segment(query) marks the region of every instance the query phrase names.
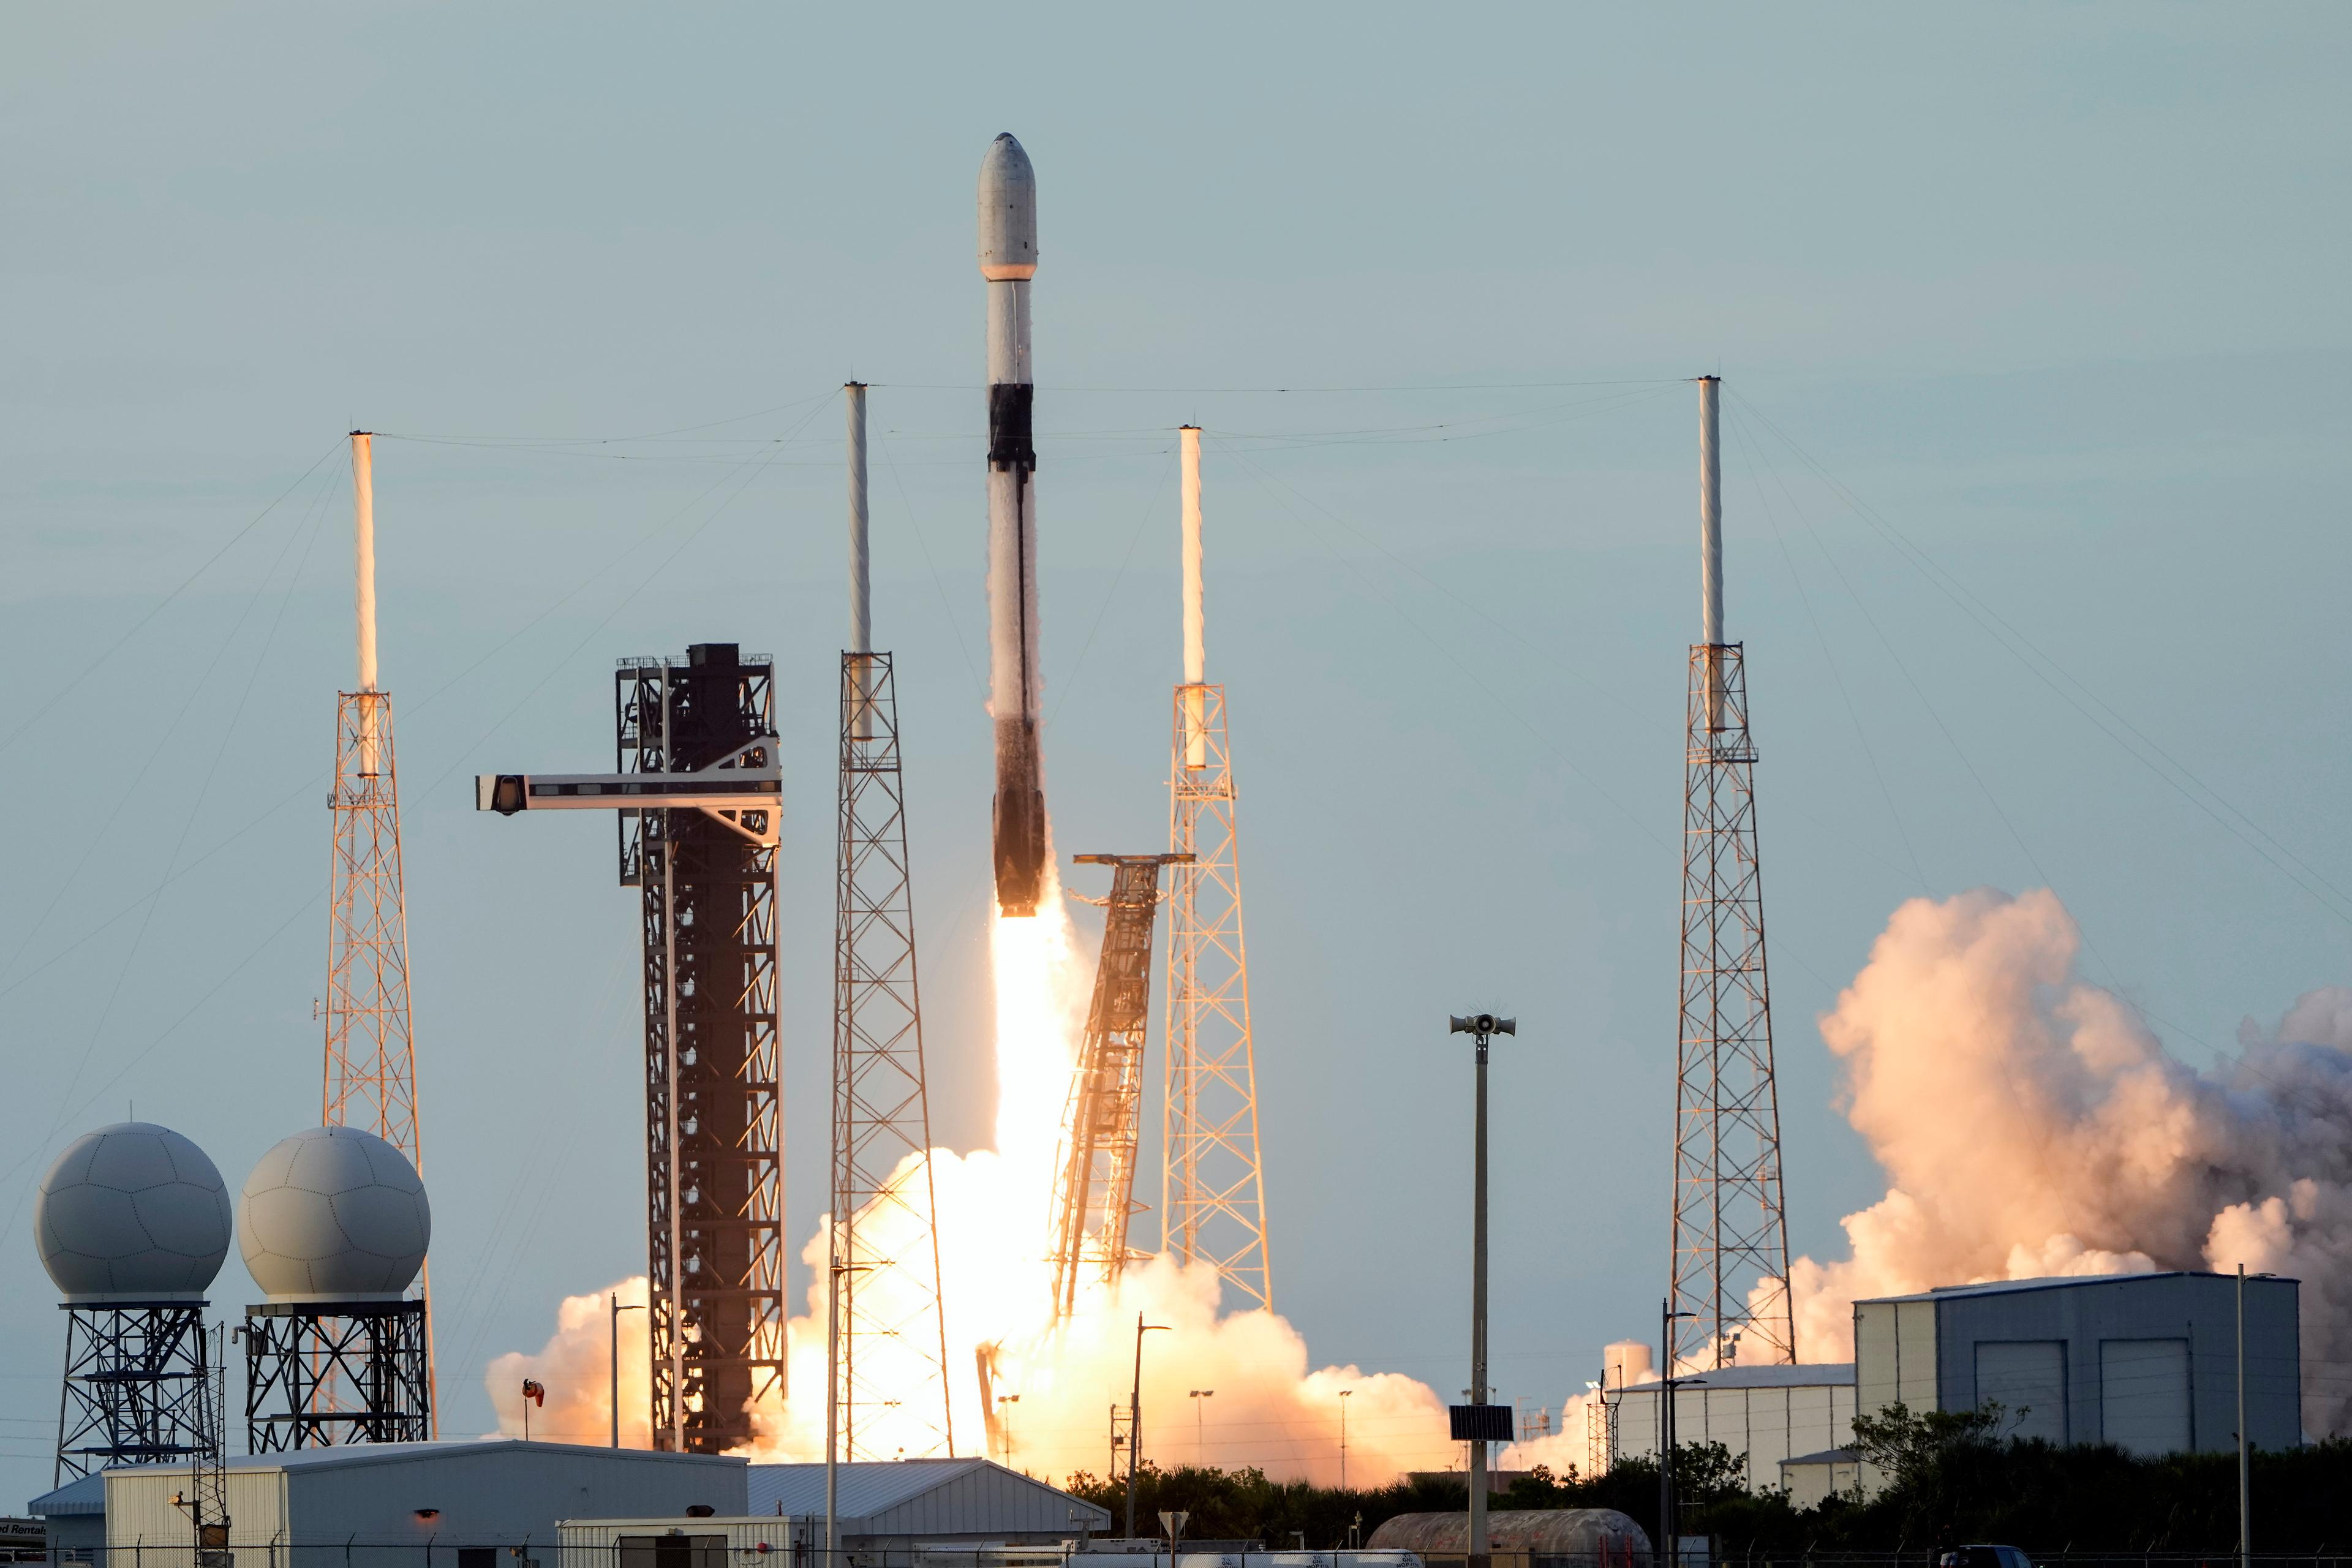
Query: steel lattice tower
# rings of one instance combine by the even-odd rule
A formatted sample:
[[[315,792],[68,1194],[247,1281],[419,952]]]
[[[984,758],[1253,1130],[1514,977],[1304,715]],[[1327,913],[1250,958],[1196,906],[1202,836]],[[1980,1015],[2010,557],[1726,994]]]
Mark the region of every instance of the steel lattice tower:
[[[1703,641],[1690,647],[1671,1293],[1675,1317],[1664,1370],[1727,1364],[1745,1342],[1750,1362],[1795,1363],[1762,897],[1743,646],[1723,639],[1717,379],[1700,378]]]
[[[1175,688],[1171,754],[1170,851],[1189,860],[1175,867],[1170,900],[1161,1213],[1163,1247],[1181,1263],[1210,1262],[1247,1309],[1272,1306],[1233,777],[1222,686],[1205,683],[1199,429],[1188,426],[1180,432],[1183,535],[1185,681]]]
[[[1114,869],[1097,971],[1066,1114],[1052,1230],[1054,1310],[1057,1321],[1072,1314],[1083,1282],[1114,1283],[1132,1256],[1128,1240],[1129,1220],[1139,1208],[1133,1196],[1150,1012],[1153,927],[1160,897],[1159,877],[1161,865],[1181,864],[1187,857],[1079,855],[1074,863],[1110,865]]]
[[[718,1454],[754,1440],[750,1404],[785,1394],[783,1180],[780,1100],[775,918],[782,798],[770,660],[742,658],[734,643],[691,645],[685,658],[626,658],[615,671],[616,771],[599,774],[494,774],[477,777],[477,808],[509,815],[528,810],[616,810],[620,826],[620,884],[639,889],[645,1011],[651,1428],[656,1448]]]
[[[391,699],[378,682],[371,435],[356,431],[351,436],[355,500],[358,690],[339,693],[335,779],[330,801],[333,823],[325,1027],[324,1125],[357,1125],[382,1137],[424,1171],[416,1098],[401,838]],[[321,1410],[333,1409],[351,1391],[328,1379],[314,1384],[310,1394]],[[426,1386],[433,1385],[429,1304],[424,1321]],[[429,1303],[429,1259],[416,1284],[418,1300]]]
[[[914,921],[892,655],[871,650],[864,384],[845,385],[852,648],[842,655],[831,1161],[829,1457],[844,1460],[953,1455],[953,1441]],[[897,1408],[887,1447],[862,1443],[862,1432],[880,1426],[887,1407]]]
[[[53,1486],[116,1466],[197,1460],[220,1438],[221,1428],[205,1405],[207,1384],[214,1373],[202,1300],[61,1304],[69,1316]]]

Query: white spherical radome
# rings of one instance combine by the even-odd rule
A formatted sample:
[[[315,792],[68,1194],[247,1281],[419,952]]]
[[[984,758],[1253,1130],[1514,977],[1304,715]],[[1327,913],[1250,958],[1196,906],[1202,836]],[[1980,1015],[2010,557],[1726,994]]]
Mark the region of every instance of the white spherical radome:
[[[68,1301],[98,1303],[147,1300],[200,1300],[216,1276],[232,1237],[232,1215],[224,1180],[211,1161],[188,1138],[159,1125],[126,1121],[86,1133],[68,1146],[43,1179],[37,1199],[33,1230],[44,1266]]]
[[[430,1210],[423,1183],[410,1160],[384,1140],[358,1129],[338,1126],[314,1129],[282,1140],[262,1157],[244,1184],[239,1227],[243,1258],[256,1283],[274,1302],[396,1300],[415,1279],[425,1259],[430,1234]]]

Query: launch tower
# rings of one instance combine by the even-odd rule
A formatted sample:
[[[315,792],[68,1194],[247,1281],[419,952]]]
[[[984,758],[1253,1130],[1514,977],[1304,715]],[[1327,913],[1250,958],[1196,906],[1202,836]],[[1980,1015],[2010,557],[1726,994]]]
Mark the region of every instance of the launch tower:
[[[333,825],[327,988],[324,1000],[325,1055],[322,1121],[328,1125],[356,1125],[386,1140],[422,1171],[421,1130],[417,1109],[401,841],[391,698],[378,679],[371,433],[352,432],[351,441],[355,501],[357,690],[339,693],[335,777],[330,798]],[[432,1381],[428,1265],[416,1285],[428,1394]],[[329,1376],[313,1384],[309,1394],[324,1412],[355,1393]],[[324,1375],[340,1364],[329,1358],[316,1369]]]
[[[1225,723],[1223,686],[1205,682],[1199,429],[1180,430],[1183,577],[1184,682],[1175,687],[1171,780],[1170,858],[1176,861],[1170,900],[1161,1215],[1163,1247],[1181,1263],[1211,1262],[1244,1310],[1272,1305],[1232,768]]]
[[[1795,1363],[1757,822],[1742,644],[1725,641],[1723,623],[1718,379],[1700,380],[1703,641],[1689,649],[1680,1006],[1671,1270],[1672,1335],[1664,1372],[1728,1364],[1742,1343],[1751,1363]]]
[[[645,1004],[651,1424],[657,1448],[719,1453],[752,1440],[749,1402],[784,1392],[785,1251],[777,1019],[775,899],[781,794],[770,660],[740,657],[737,644],[700,644],[682,658],[625,658],[615,672],[616,771],[609,774],[485,774],[477,781],[478,807],[508,815],[530,809],[617,809],[620,883],[640,889]]]
[[[865,385],[847,385],[851,647],[842,654],[831,1163],[829,1455],[846,1460],[951,1456],[953,1449],[915,937],[892,655],[872,650],[867,539]]]
[[[1127,1237],[1130,1216],[1139,1210],[1133,1193],[1149,1011],[1152,942],[1161,866],[1187,864],[1187,855],[1114,856],[1080,854],[1073,862],[1111,866],[1113,879],[1097,975],[1066,1112],[1052,1231],[1055,1320],[1071,1315],[1082,1279],[1116,1280],[1130,1257]]]

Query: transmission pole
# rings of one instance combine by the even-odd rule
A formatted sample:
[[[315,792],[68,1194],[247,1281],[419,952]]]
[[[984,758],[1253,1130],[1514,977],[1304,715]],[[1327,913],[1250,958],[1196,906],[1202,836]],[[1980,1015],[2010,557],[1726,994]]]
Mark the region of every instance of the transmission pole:
[[[1664,1373],[1726,1364],[1744,1339],[1754,1361],[1791,1364],[1797,1360],[1788,1280],[1787,1242],[1753,776],[1742,644],[1724,640],[1717,377],[1700,380],[1703,641],[1690,647],[1673,1227]]]
[[[351,440],[355,498],[357,690],[339,693],[335,781],[330,800],[333,822],[325,1027],[324,1125],[357,1125],[398,1148],[421,1173],[424,1167],[416,1099],[402,855],[391,696],[379,686],[371,434],[353,431]],[[434,1436],[439,1432],[433,1366],[428,1261],[415,1288],[425,1310],[425,1375]],[[315,1398],[331,1409],[341,1396],[335,1383],[321,1379]]]
[[[842,654],[833,1085],[831,1229],[828,1261],[832,1353],[828,1394],[828,1460],[952,1456],[952,1434],[917,965],[892,656],[871,650],[864,384],[845,386],[849,453],[850,648]]]
[[[1174,867],[1171,894],[1166,1024],[1167,1060],[1163,1113],[1162,1247],[1181,1263],[1209,1262],[1244,1310],[1272,1306],[1233,778],[1224,715],[1224,688],[1205,680],[1199,428],[1181,429],[1183,584],[1184,681],[1174,689],[1170,851],[1190,859]]]

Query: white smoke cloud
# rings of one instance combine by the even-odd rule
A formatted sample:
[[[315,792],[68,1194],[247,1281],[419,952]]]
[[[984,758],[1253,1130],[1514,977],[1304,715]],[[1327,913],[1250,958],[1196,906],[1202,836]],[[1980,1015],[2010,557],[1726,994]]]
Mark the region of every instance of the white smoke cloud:
[[[647,1300],[647,1280],[641,1275],[622,1280],[599,1292],[565,1298],[559,1306],[556,1330],[538,1353],[510,1352],[493,1358],[485,1372],[485,1384],[499,1423],[497,1436],[520,1437],[524,1429],[522,1384],[526,1378],[539,1382],[546,1391],[545,1405],[530,1411],[530,1435],[536,1440],[589,1444],[606,1443],[611,1438],[613,1328],[608,1298],[642,1309]],[[627,1447],[648,1447],[649,1397],[648,1348],[644,1310],[621,1312],[618,1345],[621,1441]]]
[[[1890,1178],[1885,1197],[1843,1221],[1853,1256],[1829,1264],[1801,1258],[1791,1266],[1800,1352],[1810,1362],[1850,1358],[1853,1300],[1980,1280],[2189,1268],[2269,1270],[2301,1279],[2305,1426],[2315,1435],[2346,1430],[2352,1394],[2316,1373],[2352,1359],[2352,990],[2317,990],[2300,999],[2273,1030],[2242,1025],[2239,1057],[2202,1074],[2174,1059],[2124,1000],[2074,974],[2080,932],[2054,893],[1979,890],[1945,900],[1911,900],[1896,910],[1860,973],[1820,1022],[1825,1042],[1846,1065],[1844,1108]]]

